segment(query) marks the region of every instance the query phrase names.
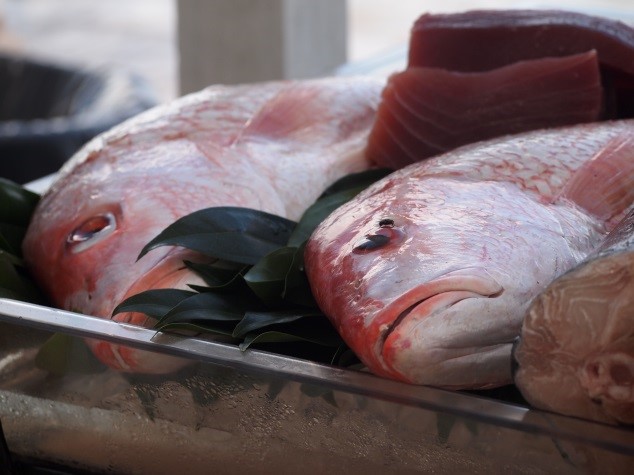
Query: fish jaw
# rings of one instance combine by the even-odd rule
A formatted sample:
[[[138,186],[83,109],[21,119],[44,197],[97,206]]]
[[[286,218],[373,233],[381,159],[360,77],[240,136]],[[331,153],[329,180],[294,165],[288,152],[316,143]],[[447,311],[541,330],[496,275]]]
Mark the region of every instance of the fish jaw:
[[[483,268],[466,268],[451,272],[411,290],[385,308],[373,321],[378,338],[376,354],[381,363],[394,378],[412,381],[434,380],[436,384],[449,388],[454,386],[474,388],[494,387],[503,384],[510,378],[510,368],[507,363],[510,343],[500,345],[499,341],[509,340],[509,335],[490,335],[476,330],[462,333],[460,338],[452,337],[450,342],[441,333],[452,326],[452,317],[465,321],[460,312],[468,313],[474,318],[478,318],[478,309],[484,309],[479,299],[496,299],[504,293],[503,286]],[[475,380],[468,382],[464,380],[464,366],[471,365],[482,369],[489,375],[488,383],[482,384]],[[461,379],[459,384],[453,383],[454,379]]]
[[[176,372],[192,364],[191,360],[138,349],[128,346],[115,344],[101,340],[89,339],[84,340],[97,359],[111,368],[122,372],[129,373],[158,374],[167,374]]]
[[[101,362],[114,369],[124,372],[150,374],[165,374],[177,371],[191,364],[190,360],[137,349],[129,346],[115,344],[100,340],[86,339],[86,343]],[[206,260],[196,253],[178,248],[173,248],[165,253],[155,265],[138,279],[128,290],[122,299],[124,300],[147,290],[160,289],[178,289],[189,290],[191,285],[204,285],[205,281],[185,265],[185,261],[202,261]],[[121,312],[111,316],[112,321],[148,328],[154,327],[158,323],[156,319],[139,312]]]

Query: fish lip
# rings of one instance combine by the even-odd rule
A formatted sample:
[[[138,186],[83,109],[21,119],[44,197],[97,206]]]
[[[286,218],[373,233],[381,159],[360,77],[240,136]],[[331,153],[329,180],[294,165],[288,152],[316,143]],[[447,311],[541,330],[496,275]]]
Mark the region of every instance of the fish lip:
[[[380,348],[379,353],[382,354],[386,342],[390,336],[406,318],[417,310],[427,306],[431,311],[427,312],[427,317],[435,314],[463,300],[470,298],[495,298],[502,294],[504,290],[503,286],[483,268],[474,267],[460,269],[443,274],[430,281],[417,286],[410,290],[383,309],[382,313],[387,316],[396,315],[389,323],[383,323],[381,327]]]
[[[161,285],[161,283],[176,277],[181,273],[186,272],[192,276],[191,284],[200,284],[204,282],[190,269],[186,265],[187,258],[199,254],[185,251],[178,248],[173,248],[168,250],[154,262],[151,266],[147,268],[144,273],[130,285],[120,300],[122,302],[129,298],[142,292],[148,290],[164,288],[175,288],[175,285]],[[122,323],[126,323],[146,327],[152,327],[158,320],[138,312],[122,312],[111,316],[112,320]]]

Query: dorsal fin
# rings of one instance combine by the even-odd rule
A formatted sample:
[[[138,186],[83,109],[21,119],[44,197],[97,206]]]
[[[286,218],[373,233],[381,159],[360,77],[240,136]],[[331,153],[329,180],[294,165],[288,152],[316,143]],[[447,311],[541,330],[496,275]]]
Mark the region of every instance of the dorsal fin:
[[[319,107],[318,100],[318,91],[313,87],[301,87],[303,85],[291,84],[264,104],[262,108],[249,120],[241,136],[255,135],[278,139],[287,138],[307,127],[314,125],[316,113],[315,106]]]
[[[359,131],[364,131],[374,119],[374,111],[384,82],[376,79],[369,79],[365,81],[342,81],[332,82],[316,80],[292,82],[264,104],[247,123],[237,142],[254,138],[264,138],[279,141],[306,141],[307,137],[312,141],[319,137],[329,144],[340,137],[348,137]],[[343,110],[351,107],[346,115]],[[350,120],[354,116],[359,120]]]
[[[611,140],[590,160],[580,167],[565,186],[560,196],[575,203],[603,221],[618,219],[634,204],[634,137],[624,132]]]

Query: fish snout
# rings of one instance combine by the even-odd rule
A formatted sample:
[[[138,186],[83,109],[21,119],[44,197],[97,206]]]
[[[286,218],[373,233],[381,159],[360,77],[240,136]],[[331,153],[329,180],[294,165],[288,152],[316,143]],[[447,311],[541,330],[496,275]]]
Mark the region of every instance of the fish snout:
[[[483,268],[467,268],[448,273],[411,290],[389,306],[386,312],[391,313],[391,324],[384,324],[380,352],[384,365],[392,375],[412,383],[437,385],[444,387],[475,387],[472,370],[476,361],[483,362],[483,370],[491,373],[485,380],[493,382],[486,387],[503,384],[510,379],[509,359],[511,342],[503,330],[500,334],[481,341],[482,331],[477,328],[480,313],[488,310],[479,303],[500,296],[505,288]],[[461,302],[460,312],[449,312],[451,308]]]
[[[189,360],[98,340],[86,340],[89,346],[97,358],[108,366],[119,371],[148,374],[170,374],[192,363]],[[188,267],[184,262],[190,258],[195,260],[196,254],[178,249],[169,251],[139,277],[122,296],[122,301],[148,290],[159,289],[189,289],[189,285],[204,285],[204,280]],[[122,312],[111,316],[112,320],[123,324],[151,328],[157,323],[156,319],[139,312]]]
[[[180,370],[192,364],[192,361],[186,359],[139,349],[132,347],[113,343],[101,340],[89,339],[85,339],[86,343],[97,359],[109,367],[118,371],[129,373],[154,374],[169,374]]]

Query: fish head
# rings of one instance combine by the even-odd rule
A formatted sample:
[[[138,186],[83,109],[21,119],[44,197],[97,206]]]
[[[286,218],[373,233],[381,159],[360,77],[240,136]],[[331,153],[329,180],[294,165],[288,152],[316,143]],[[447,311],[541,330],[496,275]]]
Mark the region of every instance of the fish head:
[[[43,196],[34,215],[23,244],[24,254],[30,271],[49,297],[54,306],[104,318],[111,318],[114,307],[126,297],[147,289],[175,286],[182,287],[185,276],[192,277],[193,283],[200,283],[183,264],[184,250],[176,248],[157,248],[138,260],[142,248],[178,217],[201,207],[204,196],[182,190],[199,190],[199,174],[193,173],[196,152],[188,149],[188,145],[177,141],[137,149],[135,159],[126,161],[125,166],[117,166],[116,155],[129,153],[130,145],[118,146],[116,141],[107,147],[97,144],[86,147],[68,172],[62,171],[59,178]],[[183,159],[178,165],[180,173],[175,177],[162,167],[153,168],[156,157],[165,153],[180,154]]]
[[[460,181],[450,177],[422,178],[405,169],[382,180],[334,212],[318,227],[308,243],[305,256],[307,273],[317,301],[355,353],[375,373],[403,381],[456,388],[497,386],[511,381],[510,351],[528,302],[571,257],[565,240],[557,233],[558,223],[540,204],[522,194],[517,187],[504,183]]]

